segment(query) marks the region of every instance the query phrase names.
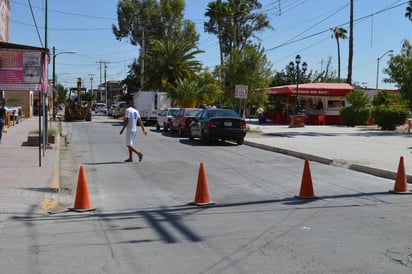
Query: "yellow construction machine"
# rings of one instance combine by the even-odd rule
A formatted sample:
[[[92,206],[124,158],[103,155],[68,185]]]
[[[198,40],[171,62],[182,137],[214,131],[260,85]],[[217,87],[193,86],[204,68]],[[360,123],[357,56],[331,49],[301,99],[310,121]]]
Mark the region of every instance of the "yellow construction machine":
[[[64,120],[66,121],[81,120],[92,121],[92,113],[91,109],[92,105],[92,97],[90,93],[86,89],[81,87],[81,78],[77,78],[77,87],[69,89],[66,100],[65,105],[65,111]]]

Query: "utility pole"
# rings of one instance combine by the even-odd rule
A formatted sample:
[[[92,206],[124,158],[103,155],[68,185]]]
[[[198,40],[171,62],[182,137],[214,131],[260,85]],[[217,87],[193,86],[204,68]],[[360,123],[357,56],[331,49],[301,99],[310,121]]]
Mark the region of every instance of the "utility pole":
[[[102,90],[101,92],[102,84],[102,65],[104,65],[104,72],[105,90],[105,102],[107,106],[107,88],[106,77],[106,73],[107,65],[105,65],[110,63],[105,61],[100,60],[100,61],[96,63],[99,63],[100,67],[100,83],[99,87],[100,93],[100,102],[102,102]]]
[[[144,67],[145,65],[143,56],[145,52],[145,33],[143,29],[142,34],[142,47],[140,49],[140,59],[141,65],[140,86],[140,90],[143,90],[144,82],[144,77],[145,69]]]
[[[107,79],[106,75],[107,76],[106,72],[107,68],[106,64],[104,67],[104,73],[105,89],[105,102],[107,107],[107,102],[108,104],[107,99]]]

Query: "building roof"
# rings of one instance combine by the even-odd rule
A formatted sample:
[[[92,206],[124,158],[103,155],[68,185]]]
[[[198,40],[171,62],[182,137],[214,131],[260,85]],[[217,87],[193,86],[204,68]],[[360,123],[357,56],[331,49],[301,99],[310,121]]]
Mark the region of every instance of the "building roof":
[[[307,84],[299,84],[298,91],[299,95],[327,96],[344,96],[355,89],[349,84],[345,83],[309,83]],[[270,87],[269,90],[269,95],[295,95],[297,86],[295,85],[284,85],[286,86]]]
[[[26,45],[9,43],[0,41],[0,48],[5,49],[13,49],[28,50],[32,50],[41,51],[47,53],[49,53],[49,49],[45,48],[35,47]]]

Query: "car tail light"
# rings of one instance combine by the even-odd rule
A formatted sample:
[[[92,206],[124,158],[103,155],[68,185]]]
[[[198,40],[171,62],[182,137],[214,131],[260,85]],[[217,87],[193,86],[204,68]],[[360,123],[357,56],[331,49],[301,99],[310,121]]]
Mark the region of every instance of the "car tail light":
[[[248,127],[246,125],[246,121],[242,121],[241,123],[241,127],[244,128]]]
[[[208,127],[216,127],[216,125],[214,121],[212,119],[210,122],[209,120]]]

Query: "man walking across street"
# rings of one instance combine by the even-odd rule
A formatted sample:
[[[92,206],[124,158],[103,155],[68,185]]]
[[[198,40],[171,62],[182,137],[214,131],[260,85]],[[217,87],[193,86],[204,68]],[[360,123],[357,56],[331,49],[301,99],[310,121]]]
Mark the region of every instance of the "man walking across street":
[[[144,135],[147,135],[147,131],[145,129],[138,110],[132,107],[130,101],[126,101],[126,107],[123,126],[119,134],[123,134],[123,132],[126,128],[126,145],[128,149],[129,157],[125,162],[133,162],[133,153],[137,154],[139,158],[139,163],[143,158],[143,153],[138,150],[134,147],[137,131],[137,124],[141,127]]]

